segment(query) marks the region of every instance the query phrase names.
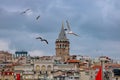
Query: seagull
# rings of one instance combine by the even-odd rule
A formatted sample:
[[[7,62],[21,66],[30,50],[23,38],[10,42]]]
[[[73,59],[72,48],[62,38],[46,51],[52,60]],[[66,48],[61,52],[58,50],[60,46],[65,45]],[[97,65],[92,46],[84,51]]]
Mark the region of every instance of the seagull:
[[[37,21],[40,17],[40,16],[39,14],[36,18]]]
[[[43,37],[38,37],[35,39],[41,39],[39,40],[44,41],[48,44],[48,41],[47,40],[42,38]]]
[[[69,31],[66,33],[71,34],[72,34],[76,36],[80,36],[76,34],[71,30],[71,29],[69,24],[67,20],[66,21],[67,25],[67,29],[64,30],[67,31],[65,30]]]
[[[41,41],[45,41],[48,45],[48,41],[45,39],[41,39]]]
[[[21,14],[25,14],[26,12],[30,10],[31,9],[26,9],[25,11],[21,12]]]

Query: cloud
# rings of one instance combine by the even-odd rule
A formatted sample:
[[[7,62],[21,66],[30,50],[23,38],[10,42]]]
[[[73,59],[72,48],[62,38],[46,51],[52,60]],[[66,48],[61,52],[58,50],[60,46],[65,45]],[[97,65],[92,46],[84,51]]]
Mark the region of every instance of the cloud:
[[[29,51],[30,56],[53,56],[53,54],[49,54],[47,53],[43,50],[33,50]]]
[[[41,50],[33,50],[35,51],[31,51],[28,53],[32,56],[45,56],[45,52]]]
[[[116,5],[115,1],[105,0],[97,0],[99,1],[95,1],[94,5],[91,7],[90,8],[91,11],[84,14],[86,17],[85,16],[86,20],[86,22],[83,18],[84,22],[85,23],[81,23],[80,27],[78,28],[82,30],[79,30],[83,32],[86,34],[90,33],[89,34],[89,35],[97,38],[101,39],[105,40],[103,39],[114,40],[118,40],[118,41],[120,40],[120,36],[117,34],[120,34],[119,31],[120,27],[119,26],[120,20],[119,16],[120,17],[118,14],[120,14],[120,9],[119,11],[120,6],[119,9]],[[82,22],[82,19],[81,20]]]
[[[9,42],[4,40],[0,40],[0,50],[3,50],[8,51],[9,49],[10,42],[9,44]]]
[[[16,48],[12,49],[11,48],[10,44],[11,46],[11,41],[9,40],[1,39],[0,37],[0,51],[6,51],[10,53],[14,54],[16,50],[14,49]]]
[[[120,50],[119,49],[120,45],[120,41],[116,41],[110,40],[106,39],[108,40],[104,39],[105,40],[97,38],[89,36],[89,34],[87,35],[83,35],[78,38],[73,37],[75,36],[70,36],[72,37],[71,39],[69,35],[70,41],[70,54],[73,54],[86,55],[94,57],[105,56],[114,57],[119,58],[118,53],[119,55]]]
[[[92,55],[92,53],[96,53],[95,50],[96,48],[101,49],[104,53],[112,55],[114,53],[116,53],[116,55],[120,52],[117,48],[119,47],[120,39],[120,35],[119,37],[120,31],[120,26],[119,28],[120,22],[120,15],[119,17],[120,11],[120,4],[119,6],[120,1],[114,0],[80,0],[76,1],[58,0],[21,0],[20,2],[17,0],[12,0],[14,1],[8,0],[3,0],[5,1],[0,0],[0,40],[4,40],[6,41],[0,44],[2,45],[6,45],[6,49],[14,50],[24,50],[29,52],[29,50],[32,56],[35,51],[36,55],[39,53],[49,55],[54,55],[55,53],[55,41],[57,38],[59,34],[60,28],[61,30],[62,21],[68,20],[70,24],[72,30],[76,33],[80,35],[80,38],[71,35],[67,35],[69,40],[71,44],[70,45],[71,53],[81,54]],[[35,39],[39,35],[43,37],[49,41],[49,44],[47,45]],[[28,8],[31,9],[30,13],[24,14],[25,15],[20,15],[20,13]],[[35,19],[40,13],[40,19],[36,21]],[[111,47],[107,46],[105,45],[111,45]],[[65,26],[66,28],[66,22],[65,24],[64,22]],[[9,47],[7,47],[7,44],[8,44]],[[5,48],[1,48],[1,49],[5,49]]]

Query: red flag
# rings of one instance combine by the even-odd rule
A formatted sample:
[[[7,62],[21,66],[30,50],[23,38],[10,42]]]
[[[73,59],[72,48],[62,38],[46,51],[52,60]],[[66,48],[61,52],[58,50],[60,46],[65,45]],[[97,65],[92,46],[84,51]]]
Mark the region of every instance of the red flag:
[[[95,80],[102,80],[102,66],[101,66],[96,76]]]
[[[16,74],[16,78],[17,76],[16,80],[20,80],[20,74]]]

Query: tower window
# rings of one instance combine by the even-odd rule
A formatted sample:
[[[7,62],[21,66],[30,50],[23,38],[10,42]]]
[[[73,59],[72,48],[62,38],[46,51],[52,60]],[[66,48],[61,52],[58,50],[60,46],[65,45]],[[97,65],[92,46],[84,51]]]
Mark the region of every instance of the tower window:
[[[60,47],[61,49],[61,45],[60,43]]]

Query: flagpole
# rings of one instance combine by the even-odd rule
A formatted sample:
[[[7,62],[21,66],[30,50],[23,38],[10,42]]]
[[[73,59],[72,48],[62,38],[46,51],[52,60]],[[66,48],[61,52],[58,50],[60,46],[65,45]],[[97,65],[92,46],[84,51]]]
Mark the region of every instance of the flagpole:
[[[104,80],[104,70],[103,72],[104,67],[104,63],[105,59],[104,58],[100,58],[100,67],[98,73],[97,71],[97,76],[96,74],[95,80]]]
[[[103,72],[104,66],[104,60],[106,59],[102,58],[101,57],[101,61],[102,71],[102,80],[104,80],[104,70]]]
[[[102,80],[104,80],[103,69],[103,60],[101,60],[101,64],[102,68],[101,73],[102,71]]]

